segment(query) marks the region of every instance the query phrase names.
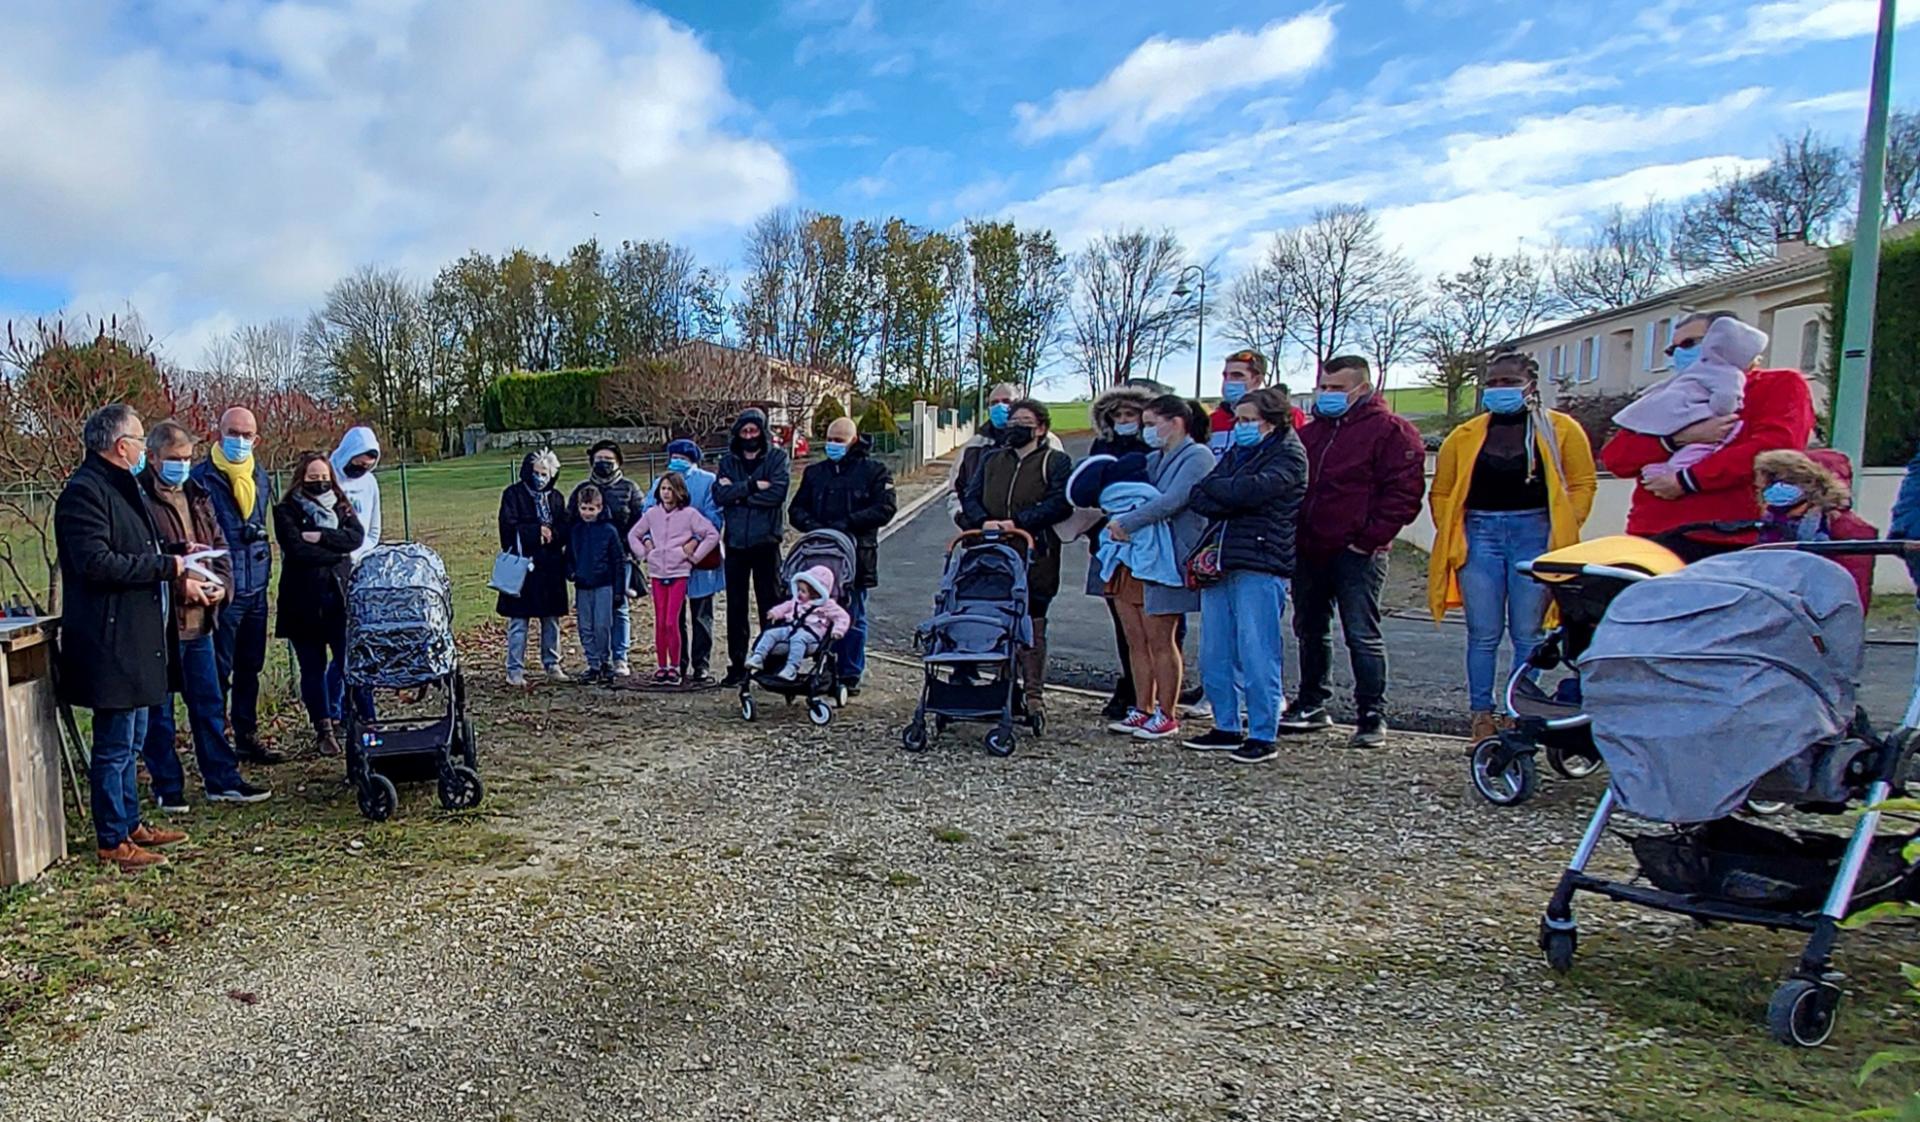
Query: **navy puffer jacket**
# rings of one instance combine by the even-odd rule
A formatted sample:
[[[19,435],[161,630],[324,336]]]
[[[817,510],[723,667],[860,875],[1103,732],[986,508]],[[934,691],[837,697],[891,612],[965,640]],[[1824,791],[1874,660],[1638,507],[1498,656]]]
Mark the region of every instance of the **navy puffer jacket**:
[[[1189,508],[1214,523],[1223,522],[1222,566],[1225,571],[1255,571],[1290,579],[1295,569],[1298,514],[1306,490],[1307,464],[1303,444],[1291,429],[1276,429],[1256,446],[1232,448],[1190,493]]]

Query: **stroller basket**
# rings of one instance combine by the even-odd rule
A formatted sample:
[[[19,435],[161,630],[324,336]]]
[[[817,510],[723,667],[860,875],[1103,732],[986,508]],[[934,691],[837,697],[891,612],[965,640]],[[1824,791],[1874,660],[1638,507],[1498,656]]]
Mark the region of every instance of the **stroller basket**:
[[[1644,875],[1655,887],[1674,893],[1782,911],[1809,911],[1819,907],[1832,886],[1846,848],[1847,838],[1823,833],[1793,833],[1731,818],[1683,830],[1634,836],[1627,839]],[[1896,891],[1909,874],[1900,852],[1914,837],[1879,836],[1874,839],[1854,891],[1855,908]]]

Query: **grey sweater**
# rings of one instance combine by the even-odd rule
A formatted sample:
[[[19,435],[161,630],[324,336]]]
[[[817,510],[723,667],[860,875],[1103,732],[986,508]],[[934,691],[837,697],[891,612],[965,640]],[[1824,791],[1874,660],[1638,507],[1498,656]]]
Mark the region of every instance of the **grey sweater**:
[[[1207,520],[1189,509],[1190,492],[1211,473],[1216,465],[1215,455],[1204,445],[1184,437],[1177,446],[1149,453],[1146,464],[1148,481],[1161,492],[1161,497],[1111,519],[1130,534],[1142,527],[1161,522],[1168,523],[1173,539],[1176,558],[1183,560],[1197,545],[1207,525]]]

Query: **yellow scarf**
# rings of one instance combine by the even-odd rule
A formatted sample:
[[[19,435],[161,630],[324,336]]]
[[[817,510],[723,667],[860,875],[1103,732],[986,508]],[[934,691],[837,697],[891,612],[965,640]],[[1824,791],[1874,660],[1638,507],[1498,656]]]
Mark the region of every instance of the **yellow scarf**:
[[[214,467],[226,477],[232,490],[241,519],[246,520],[252,516],[257,498],[256,482],[253,461],[251,457],[244,463],[236,465],[228,462],[220,445],[216,443],[211,449],[210,460]]]

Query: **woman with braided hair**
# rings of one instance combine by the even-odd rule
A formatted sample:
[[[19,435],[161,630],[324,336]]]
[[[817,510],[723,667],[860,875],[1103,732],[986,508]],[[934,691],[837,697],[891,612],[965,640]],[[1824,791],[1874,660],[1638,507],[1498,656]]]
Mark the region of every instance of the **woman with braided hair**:
[[[1540,641],[1549,598],[1546,589],[1516,569],[1519,563],[1578,541],[1598,484],[1591,447],[1583,428],[1569,415],[1546,409],[1539,398],[1537,363],[1524,354],[1504,352],[1489,360],[1481,386],[1485,412],[1455,427],[1439,450],[1429,501],[1436,532],[1429,570],[1428,604],[1436,622],[1452,607],[1463,608],[1468,630],[1467,667],[1472,734],[1476,742],[1496,732],[1493,710],[1498,650],[1502,637],[1509,637],[1514,665],[1527,658]]]

